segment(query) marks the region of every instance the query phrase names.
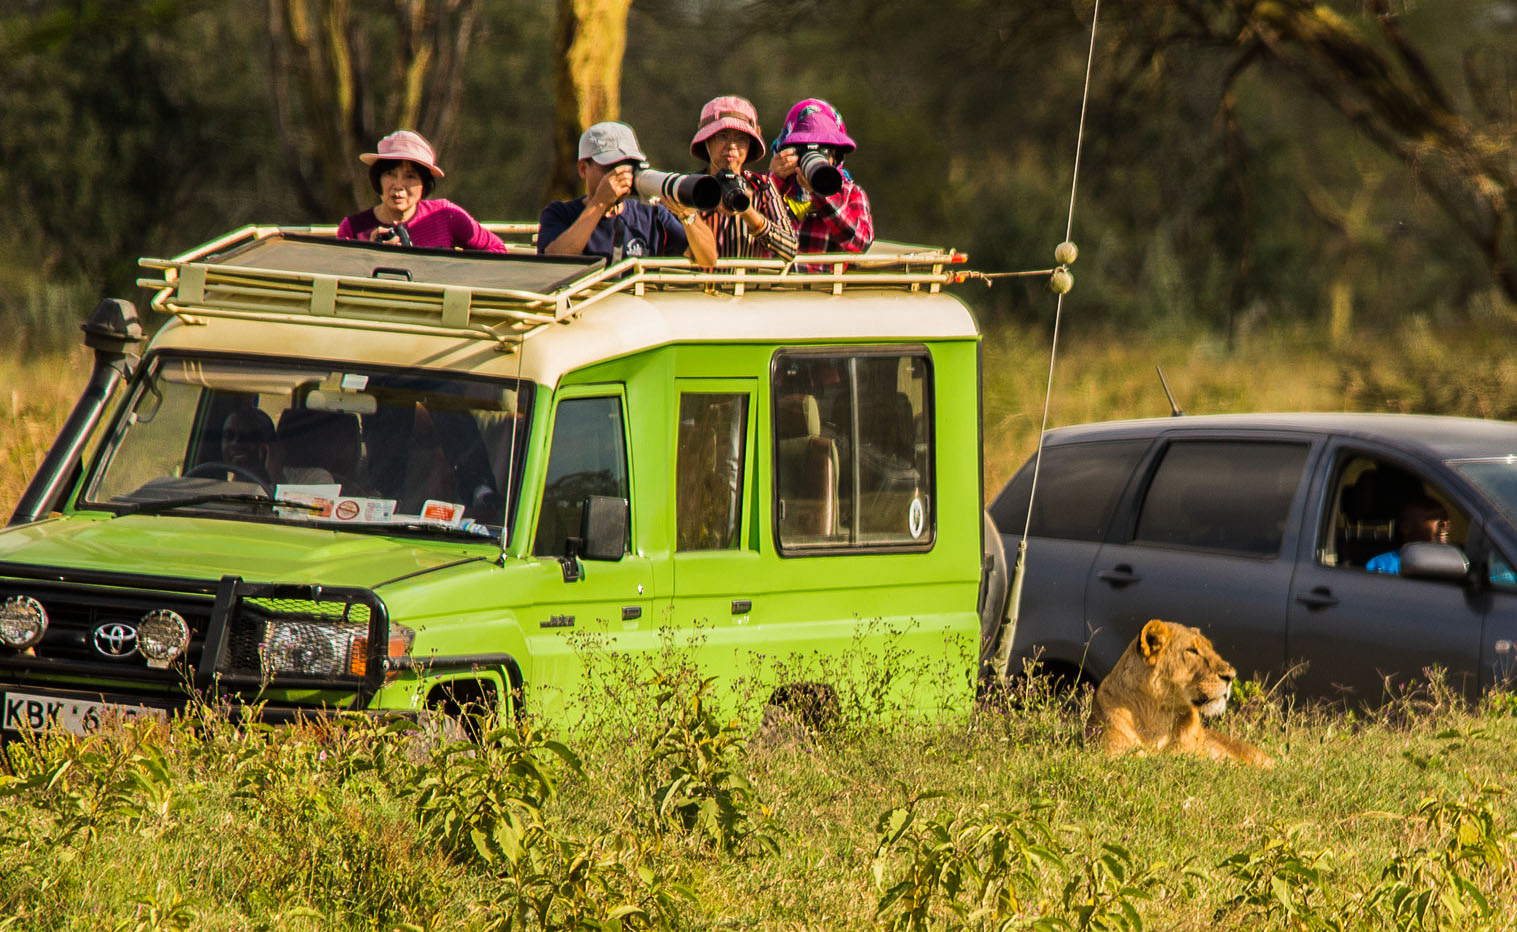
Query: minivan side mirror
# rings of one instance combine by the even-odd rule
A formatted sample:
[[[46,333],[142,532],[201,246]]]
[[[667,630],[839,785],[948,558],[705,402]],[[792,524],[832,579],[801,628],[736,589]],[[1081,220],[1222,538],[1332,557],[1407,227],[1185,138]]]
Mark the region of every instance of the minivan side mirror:
[[[629,527],[629,502],[625,498],[592,495],[587,497],[583,511],[581,535],[582,545],[580,555],[587,560],[617,561],[621,559],[626,550]]]
[[[1461,549],[1453,545],[1433,542],[1413,542],[1404,545],[1401,551],[1401,575],[1409,578],[1438,579],[1452,581],[1461,581],[1467,578],[1469,570],[1469,560]]]

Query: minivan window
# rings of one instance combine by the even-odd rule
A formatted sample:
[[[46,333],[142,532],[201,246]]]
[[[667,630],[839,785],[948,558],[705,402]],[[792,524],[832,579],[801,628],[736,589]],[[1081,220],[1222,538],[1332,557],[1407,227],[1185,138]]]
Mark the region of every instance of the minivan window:
[[[1134,539],[1140,542],[1264,556],[1278,555],[1291,501],[1299,484],[1309,447],[1300,443],[1210,441],[1176,441],[1168,446],[1145,496]]]
[[[1135,466],[1151,441],[1143,440],[1098,441],[1044,447],[1031,523],[1030,536],[1099,542],[1105,537],[1115,505]],[[1033,478],[1033,460],[1028,461],[990,507],[991,516],[1001,534],[1021,535],[1027,526],[1027,513]]]
[[[778,543],[781,550],[921,547],[930,544],[935,523],[932,507],[934,450],[930,359],[925,352],[865,352],[854,354],[777,354],[773,370],[773,435],[775,447],[775,506]]]
[[[740,532],[739,516],[742,498],[748,395],[735,393],[687,393],[680,396],[676,469],[677,551],[732,549],[738,545]]]
[[[625,438],[620,399],[616,397],[588,397],[563,400],[560,404],[555,417],[547,471],[533,553],[540,556],[563,556],[567,554],[567,540],[581,536],[585,505],[589,496],[607,496],[628,499],[629,490]]]

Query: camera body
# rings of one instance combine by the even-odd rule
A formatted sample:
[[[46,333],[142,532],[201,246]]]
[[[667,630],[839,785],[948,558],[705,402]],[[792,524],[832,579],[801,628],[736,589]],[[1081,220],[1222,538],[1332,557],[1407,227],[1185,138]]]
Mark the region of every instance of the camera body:
[[[633,186],[638,196],[645,200],[662,198],[688,208],[707,210],[715,208],[722,200],[722,185],[715,177],[703,174],[682,174],[652,170],[645,163],[634,167]]]
[[[841,172],[832,162],[833,149],[827,146],[814,144],[795,145],[783,147],[796,153],[799,159],[797,170],[806,180],[811,190],[822,196],[831,196],[841,190],[843,178]]]
[[[739,173],[729,170],[720,170],[714,176],[722,186],[720,205],[724,210],[734,213],[740,213],[748,210],[752,202],[747,185]]]
[[[413,246],[407,227],[402,223],[382,229],[374,238],[374,242],[385,243],[398,239],[400,245],[407,247]]]

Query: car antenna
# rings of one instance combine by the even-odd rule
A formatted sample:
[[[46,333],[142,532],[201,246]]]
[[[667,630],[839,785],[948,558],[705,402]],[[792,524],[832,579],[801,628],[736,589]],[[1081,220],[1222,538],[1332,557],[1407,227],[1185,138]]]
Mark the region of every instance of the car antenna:
[[[1178,417],[1183,416],[1183,412],[1178,406],[1163,375],[1161,366],[1156,365],[1155,368],[1167,399],[1171,408],[1171,416]]]

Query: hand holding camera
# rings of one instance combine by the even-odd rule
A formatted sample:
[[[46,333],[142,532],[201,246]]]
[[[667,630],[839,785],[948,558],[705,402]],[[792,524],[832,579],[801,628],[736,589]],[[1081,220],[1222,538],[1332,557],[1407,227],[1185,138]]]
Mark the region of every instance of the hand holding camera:
[[[835,153],[831,147],[815,144],[806,144],[788,147],[782,151],[794,154],[795,160],[795,169],[802,183],[807,190],[828,198],[842,189],[842,172],[834,165]]]
[[[747,184],[739,173],[729,170],[717,171],[714,176],[721,185],[721,195],[719,207],[722,212],[729,214],[739,214],[748,210],[753,203]]]
[[[390,243],[408,247],[413,245],[407,227],[403,224],[397,224],[392,226],[382,226],[376,229],[372,237],[373,241],[377,243]]]

